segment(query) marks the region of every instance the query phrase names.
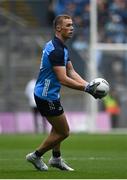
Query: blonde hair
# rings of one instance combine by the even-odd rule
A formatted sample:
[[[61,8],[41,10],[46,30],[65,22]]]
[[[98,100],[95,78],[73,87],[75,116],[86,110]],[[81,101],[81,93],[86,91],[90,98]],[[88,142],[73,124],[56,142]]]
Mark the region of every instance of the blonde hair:
[[[56,16],[53,22],[53,28],[56,29],[57,25],[60,25],[62,23],[63,19],[72,19],[72,17],[66,14],[63,14]]]

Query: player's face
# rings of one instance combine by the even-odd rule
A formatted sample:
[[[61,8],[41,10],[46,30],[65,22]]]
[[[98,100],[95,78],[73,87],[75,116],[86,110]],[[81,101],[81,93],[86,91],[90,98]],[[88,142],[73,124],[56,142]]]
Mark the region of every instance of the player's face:
[[[73,23],[71,19],[63,19],[63,21],[61,25],[61,34],[64,39],[68,39],[72,37],[74,28],[73,27]]]

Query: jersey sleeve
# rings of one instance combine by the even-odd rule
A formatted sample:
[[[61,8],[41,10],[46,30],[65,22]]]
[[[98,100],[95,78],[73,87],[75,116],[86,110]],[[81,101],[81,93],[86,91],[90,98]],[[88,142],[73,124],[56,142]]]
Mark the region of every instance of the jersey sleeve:
[[[56,49],[52,51],[49,56],[49,59],[53,67],[54,66],[65,66],[64,57],[64,52],[62,50],[58,50]]]

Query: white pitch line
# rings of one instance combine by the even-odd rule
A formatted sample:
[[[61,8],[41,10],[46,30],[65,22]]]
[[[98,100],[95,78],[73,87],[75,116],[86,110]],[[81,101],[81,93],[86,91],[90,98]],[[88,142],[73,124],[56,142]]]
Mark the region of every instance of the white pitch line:
[[[66,160],[75,161],[82,161],[89,160],[91,161],[98,160],[106,161],[117,160],[115,161],[120,160],[127,160],[127,156],[126,158],[124,157],[116,157],[118,158],[112,157],[94,157],[90,156],[92,157],[84,157],[76,158],[78,157],[65,158],[65,162]],[[11,159],[4,158],[0,158],[0,161],[22,161],[26,159],[24,158],[25,159],[21,158],[15,158],[17,159],[11,158],[13,159],[9,158]],[[48,158],[45,158],[45,160],[48,160]]]
[[[77,161],[83,161],[87,160],[94,161],[95,160],[108,161],[117,160],[115,161],[120,160],[127,160],[127,158],[123,157],[119,157],[115,158],[116,157],[112,158],[114,157],[82,157],[78,158],[65,158],[65,159],[70,160],[74,161],[72,160]]]

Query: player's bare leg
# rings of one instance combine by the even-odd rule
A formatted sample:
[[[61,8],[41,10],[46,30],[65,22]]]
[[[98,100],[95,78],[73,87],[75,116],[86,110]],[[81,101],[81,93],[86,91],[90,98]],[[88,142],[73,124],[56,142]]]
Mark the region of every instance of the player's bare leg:
[[[49,150],[55,148],[53,147],[58,148],[60,148],[60,145],[58,145],[59,143],[69,136],[69,128],[66,118],[64,114],[63,114],[59,116],[47,117],[47,119],[52,126],[52,127],[51,131],[49,135],[46,139],[39,147],[37,150],[39,153],[43,155],[43,154]]]
[[[40,158],[44,153],[51,149],[53,149],[60,152],[60,142],[62,141],[69,136],[69,127],[66,118],[64,114],[63,114],[59,116],[49,117],[47,117],[47,119],[52,126],[51,132],[50,133],[46,140],[40,145],[36,152],[31,154],[31,153],[26,156],[27,160],[33,164],[38,169],[42,171],[47,169],[46,167],[44,162],[42,161],[42,166],[41,165],[40,163],[40,159],[36,161],[36,157],[33,161],[33,159],[35,155]],[[62,170],[66,170],[70,171],[73,170],[73,169],[66,165],[62,159],[61,157],[56,158],[52,157],[49,162],[50,165],[54,167],[56,167]],[[45,168],[41,167],[45,165]]]
[[[55,167],[59,169],[68,171],[72,171],[75,169],[73,169],[66,164],[61,157],[60,149],[60,145],[61,141],[59,142],[52,148],[53,152],[52,152],[53,154],[49,161],[49,165],[53,167]],[[56,122],[56,126],[54,126],[54,123],[55,119],[54,122],[52,118],[51,121],[53,122],[48,121],[52,124],[52,128],[53,127],[51,131],[54,135],[57,134],[61,134],[62,132],[62,138],[63,138],[62,140],[66,138],[69,134],[69,128],[65,115],[63,114],[61,119]],[[59,122],[62,121],[62,123]]]
[[[42,161],[41,156],[47,151],[53,147],[54,147],[54,144],[58,143],[56,142],[64,139],[56,133],[54,129],[53,131],[53,127],[48,137],[45,141],[43,145],[43,142],[40,146],[35,152],[27,154],[26,158],[28,162],[32,163],[35,167],[37,169],[41,171],[45,171],[49,169],[48,168],[46,164]],[[55,143],[53,142],[56,141]]]

